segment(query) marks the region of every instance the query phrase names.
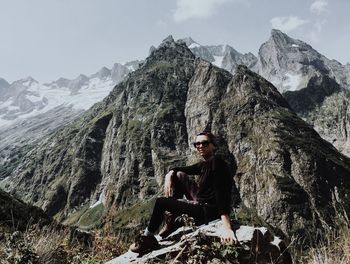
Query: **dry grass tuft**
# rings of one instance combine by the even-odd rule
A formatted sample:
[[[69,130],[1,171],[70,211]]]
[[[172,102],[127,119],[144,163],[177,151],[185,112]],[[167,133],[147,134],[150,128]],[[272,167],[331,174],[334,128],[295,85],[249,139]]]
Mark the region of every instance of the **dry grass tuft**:
[[[329,233],[329,235],[326,240],[321,242],[318,247],[310,249],[306,257],[305,256],[306,263],[311,264],[335,264],[333,263],[342,264],[346,264],[350,263],[350,228],[344,229],[340,233],[338,232]]]
[[[93,236],[89,235],[85,233],[77,232],[70,228],[58,227],[54,225],[40,227],[34,226],[29,227],[23,232],[0,226],[0,264],[21,263],[69,263],[76,264],[80,263],[93,264],[99,264],[111,259],[121,254],[123,249],[118,245],[118,237],[111,233],[107,233],[100,231]]]
[[[335,214],[334,225],[332,226],[324,224],[323,231],[320,231],[320,237],[321,239],[317,241],[313,241],[314,245],[307,250],[304,251],[297,248],[295,244],[291,246],[293,252],[295,263],[318,264],[346,264],[350,263],[350,223],[349,218],[347,213],[334,194],[333,201],[333,207],[335,210]]]

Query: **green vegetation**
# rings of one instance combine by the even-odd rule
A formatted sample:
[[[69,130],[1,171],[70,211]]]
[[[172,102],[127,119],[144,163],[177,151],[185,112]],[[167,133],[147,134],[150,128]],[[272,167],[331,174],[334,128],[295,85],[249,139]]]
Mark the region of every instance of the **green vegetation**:
[[[75,226],[83,230],[92,230],[98,227],[102,224],[102,220],[104,216],[105,212],[105,208],[103,204],[102,203],[90,208],[88,204],[82,207],[82,208],[75,212],[71,214],[68,218],[63,221],[63,224],[68,225]]]
[[[88,204],[87,204],[75,212],[70,214],[68,218],[65,219],[62,223],[65,225],[69,225],[76,226],[78,224],[79,220],[84,213],[88,210],[89,206]]]
[[[78,227],[82,229],[86,229],[89,230],[99,226],[101,224],[103,216],[104,216],[105,209],[103,204],[101,203],[85,211],[81,216],[78,222]]]
[[[142,224],[145,226],[149,219],[156,199],[151,199],[143,202],[141,201],[129,207],[122,209],[116,211],[112,213],[113,215],[113,230],[120,230],[127,229],[135,227],[139,227],[141,229]]]

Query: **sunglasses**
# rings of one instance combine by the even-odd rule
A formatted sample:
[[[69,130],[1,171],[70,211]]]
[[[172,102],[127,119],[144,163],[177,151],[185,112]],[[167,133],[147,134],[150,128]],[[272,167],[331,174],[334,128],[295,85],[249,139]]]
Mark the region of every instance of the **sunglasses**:
[[[200,147],[201,144],[204,148],[205,147],[210,146],[208,145],[212,142],[206,140],[205,141],[195,142],[193,144],[194,147],[196,148]]]

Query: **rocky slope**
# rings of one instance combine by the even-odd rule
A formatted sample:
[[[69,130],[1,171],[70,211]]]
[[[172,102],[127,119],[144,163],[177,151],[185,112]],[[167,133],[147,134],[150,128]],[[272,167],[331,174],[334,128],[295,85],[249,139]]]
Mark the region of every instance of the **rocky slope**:
[[[99,200],[107,209],[112,206],[121,207],[157,193],[162,182],[164,173],[172,166],[182,164],[198,159],[189,147],[196,133],[207,127],[220,137],[221,152],[231,160],[236,159],[238,166],[236,181],[244,204],[266,223],[277,228],[281,234],[289,236],[296,235],[315,234],[319,229],[328,225],[336,225],[334,221],[339,209],[349,215],[350,159],[342,155],[330,144],[321,138],[310,126],[291,111],[288,103],[272,84],[243,66],[237,68],[234,75],[195,57],[182,41],[175,42],[170,36],[148,57],[141,68],[130,74],[129,78],[115,87],[109,96],[86,112],[83,116],[39,143],[36,148],[28,152],[9,176],[0,183],[2,187],[41,207],[50,214],[62,219],[85,205],[92,205]]]
[[[343,65],[336,61],[327,58],[315,50],[309,45],[303,41],[294,39],[278,30],[272,30],[270,39],[261,45],[257,58],[251,53],[243,55],[228,46],[204,46],[200,45],[189,38],[185,40],[187,45],[195,55],[208,61],[222,68],[234,73],[238,64],[245,65],[265,78],[276,86],[279,91],[283,94],[294,111],[316,129],[322,137],[330,142],[339,150],[350,157],[350,138],[347,131],[350,125],[347,107],[350,103],[349,99],[350,93],[350,77],[349,64]],[[336,121],[330,121],[334,116]]]
[[[22,201],[12,196],[0,189],[0,218],[1,226],[5,225],[12,228],[16,228],[16,230],[25,230],[30,225],[35,223],[47,224],[51,223],[52,221],[39,207],[31,206],[26,204]]]
[[[76,110],[71,106],[59,106],[42,114],[39,114],[29,118],[10,126],[1,129],[0,134],[0,180],[10,175],[12,171],[18,164],[23,156],[37,144],[35,143],[49,134],[63,126],[68,124],[77,117],[82,114],[83,110]]]

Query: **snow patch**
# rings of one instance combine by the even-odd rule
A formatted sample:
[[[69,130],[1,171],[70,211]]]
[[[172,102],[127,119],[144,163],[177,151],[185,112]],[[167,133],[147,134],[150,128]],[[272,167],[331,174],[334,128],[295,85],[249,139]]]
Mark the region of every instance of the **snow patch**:
[[[33,102],[38,102],[42,100],[43,98],[38,95],[27,95],[26,98],[32,102],[35,103]]]
[[[135,69],[133,65],[128,66],[126,67],[131,71],[135,71]]]
[[[11,105],[7,107],[7,111],[13,111],[20,110],[20,107],[18,106]]]
[[[99,204],[103,204],[102,203],[101,201],[97,201],[97,202],[90,206],[90,209],[95,207],[99,205]]]
[[[193,43],[190,45],[189,46],[190,49],[195,48],[197,48],[202,47],[197,43]]]
[[[298,90],[298,88],[301,82],[302,76],[300,74],[296,74],[286,73],[284,76],[288,78],[282,83],[283,89],[284,87],[286,91],[294,91]]]
[[[6,101],[0,103],[0,109],[8,107],[12,105],[13,103],[13,98],[12,98],[10,99],[9,99]]]
[[[299,48],[300,46],[296,44],[292,44],[292,47]]]
[[[99,198],[94,204],[89,207],[92,208],[93,208],[99,205],[99,204],[103,204],[103,203],[105,199],[105,195],[103,190],[102,192],[99,197]]]
[[[214,59],[214,63],[213,61],[212,64],[218,67],[221,67],[223,58],[225,57],[223,56],[213,56],[215,60]]]

